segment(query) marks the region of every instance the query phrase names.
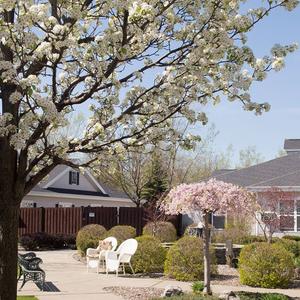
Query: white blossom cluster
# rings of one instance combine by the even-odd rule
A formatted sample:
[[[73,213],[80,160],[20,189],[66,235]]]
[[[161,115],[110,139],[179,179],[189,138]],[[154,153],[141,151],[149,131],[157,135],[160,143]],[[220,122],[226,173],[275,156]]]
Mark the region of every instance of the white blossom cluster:
[[[15,126],[9,123],[13,118],[12,114],[8,113],[3,113],[5,114],[0,115],[0,137],[2,137],[9,134],[11,132],[15,130]]]
[[[285,56],[296,50],[297,45],[275,45],[271,50],[271,55],[260,58],[256,57],[247,42],[247,34],[258,21],[268,15],[274,8],[294,9],[300,1],[292,0],[263,0],[261,5],[243,13],[241,6],[246,0],[233,0],[205,1],[175,0],[171,1],[149,0],[130,1],[126,0],[97,1],[54,1],[51,7],[51,1],[33,0],[0,0],[0,11],[1,17],[14,8],[14,20],[0,18],[0,43],[12,52],[13,57],[0,55],[0,83],[10,91],[1,99],[18,110],[17,116],[13,116],[4,111],[0,118],[0,136],[8,138],[12,146],[18,150],[28,148],[29,158],[38,157],[47,149],[47,154],[39,163],[44,166],[55,157],[66,158],[74,152],[92,153],[100,158],[107,153],[122,153],[126,147],[140,146],[161,140],[169,141],[180,140],[183,147],[192,148],[199,137],[191,135],[182,136],[174,127],[172,120],[183,118],[192,124],[209,122],[202,108],[209,103],[218,104],[225,94],[229,101],[240,101],[244,109],[260,114],[271,109],[267,103],[257,103],[251,99],[249,91],[253,82],[264,80],[270,70],[280,71],[284,66]],[[90,117],[79,139],[72,136],[61,138],[58,133],[66,125],[69,112],[90,105]]]

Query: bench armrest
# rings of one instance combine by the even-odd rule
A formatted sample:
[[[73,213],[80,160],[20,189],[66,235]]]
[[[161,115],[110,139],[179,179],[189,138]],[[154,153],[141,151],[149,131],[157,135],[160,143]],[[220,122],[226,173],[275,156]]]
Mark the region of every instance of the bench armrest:
[[[36,254],[33,252],[29,252],[27,253],[23,253],[25,254],[18,253],[19,256],[24,259],[31,259],[36,257]]]

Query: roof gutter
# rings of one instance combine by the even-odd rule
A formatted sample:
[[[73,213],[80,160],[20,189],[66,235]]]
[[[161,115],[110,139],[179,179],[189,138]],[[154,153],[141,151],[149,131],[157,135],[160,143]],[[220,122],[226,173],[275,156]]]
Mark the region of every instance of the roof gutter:
[[[266,191],[270,189],[276,187],[274,186],[249,186],[245,187],[250,191],[255,192],[261,192]],[[292,192],[300,192],[300,186],[275,186],[278,188],[283,191]]]
[[[88,195],[78,195],[74,194],[56,193],[43,192],[31,191],[25,197],[27,196],[40,197],[62,198],[74,199],[87,200],[104,201],[108,202],[115,201],[127,203],[129,202],[131,203],[132,201],[128,198],[107,197],[96,196]]]

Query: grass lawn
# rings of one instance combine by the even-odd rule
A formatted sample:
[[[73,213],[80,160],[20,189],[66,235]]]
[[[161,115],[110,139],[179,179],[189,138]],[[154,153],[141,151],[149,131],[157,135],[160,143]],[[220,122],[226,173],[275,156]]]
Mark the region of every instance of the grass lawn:
[[[154,298],[151,300],[160,300],[164,299],[175,300],[219,300],[219,298],[218,297],[210,296],[206,296],[206,297],[199,295],[189,294],[185,294],[181,296],[166,297],[162,298]]]
[[[33,296],[17,296],[17,300],[37,300],[39,299]]]
[[[284,295],[275,293],[267,294],[263,293],[263,294],[259,293],[241,292],[237,292],[237,294],[240,298],[242,300],[288,300],[293,299],[289,297]],[[189,294],[185,294],[181,296],[168,297],[162,298],[154,298],[151,300],[159,300],[163,299],[174,300],[219,300],[219,298],[215,296],[205,296]]]

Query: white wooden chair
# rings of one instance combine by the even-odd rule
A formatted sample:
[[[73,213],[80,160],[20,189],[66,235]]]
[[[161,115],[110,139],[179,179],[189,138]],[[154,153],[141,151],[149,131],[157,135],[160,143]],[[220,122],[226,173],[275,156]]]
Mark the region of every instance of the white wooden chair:
[[[117,239],[114,237],[108,237],[102,241],[106,242],[110,242],[112,246],[112,249],[110,250],[101,250],[99,245],[97,248],[88,248],[86,252],[87,266],[87,272],[89,271],[89,267],[96,268],[97,268],[97,273],[99,273],[99,268],[102,263],[104,268],[105,258],[105,253],[108,251],[114,251],[117,247],[117,243],[118,245]]]
[[[116,276],[118,276],[119,268],[121,265],[123,269],[123,271],[124,275],[125,273],[125,264],[129,265],[133,274],[134,274],[134,271],[131,265],[130,260],[131,262],[131,258],[135,253],[136,251],[138,246],[138,242],[134,239],[129,239],[127,240],[126,240],[120,245],[116,251],[106,251],[105,255],[106,267],[106,274],[108,274],[108,272],[116,272]]]

